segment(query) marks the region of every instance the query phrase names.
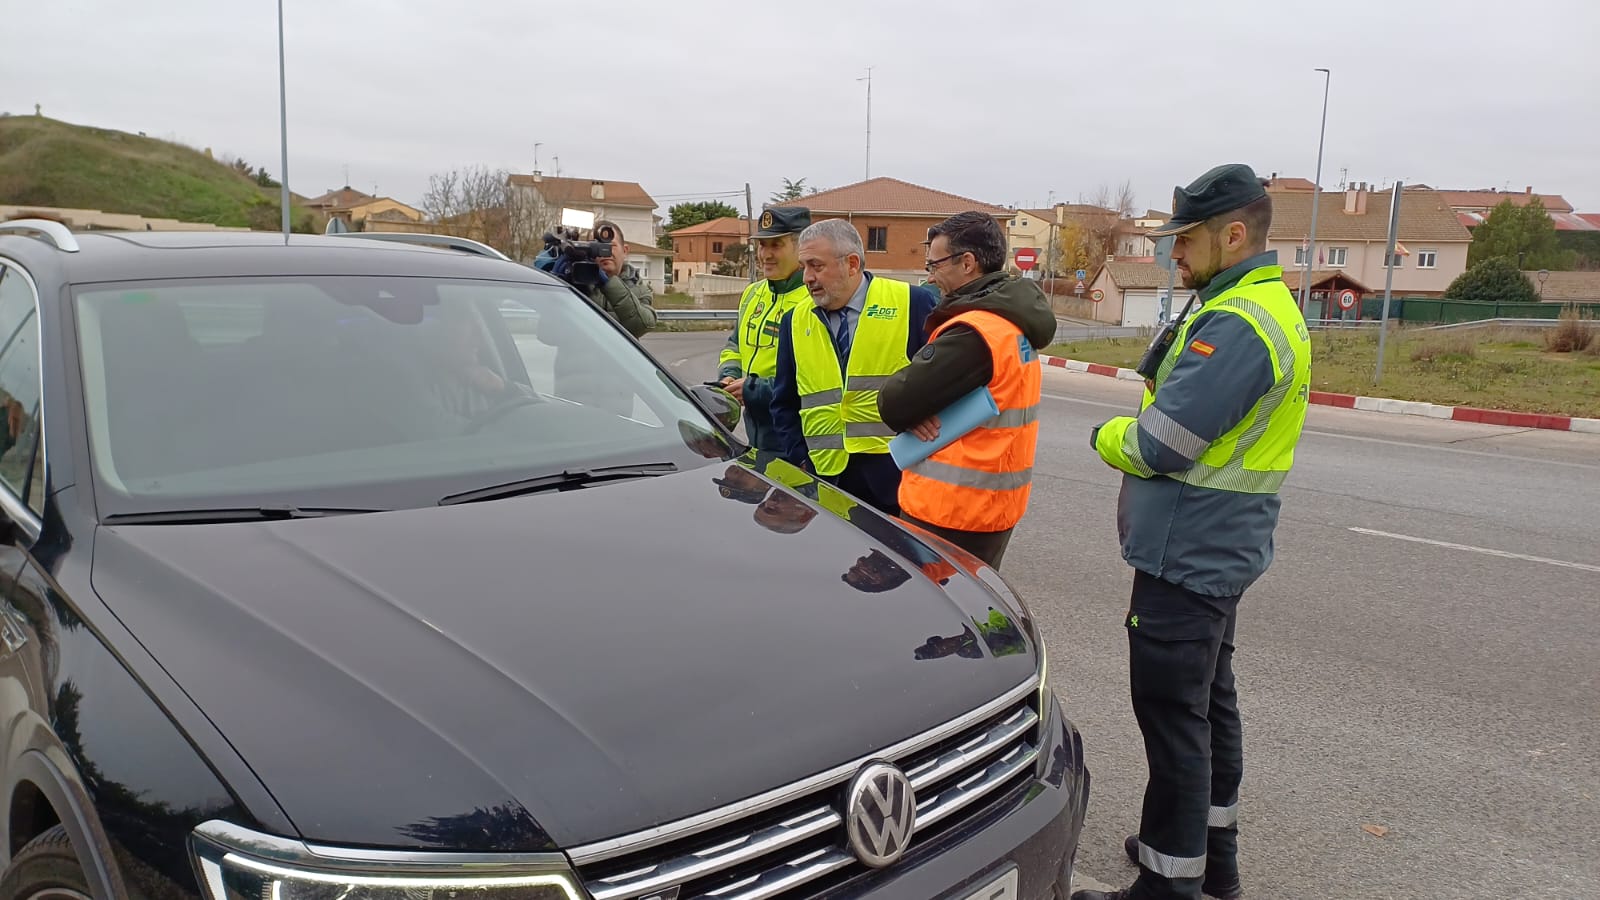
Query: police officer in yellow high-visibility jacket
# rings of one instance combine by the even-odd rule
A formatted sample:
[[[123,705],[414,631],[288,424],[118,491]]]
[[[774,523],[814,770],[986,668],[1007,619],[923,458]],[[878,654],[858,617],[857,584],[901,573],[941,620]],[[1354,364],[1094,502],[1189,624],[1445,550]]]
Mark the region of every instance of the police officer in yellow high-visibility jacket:
[[[800,271],[797,246],[799,234],[812,223],[809,208],[786,206],[764,210],[759,220],[759,229],[754,236],[755,252],[763,277],[746,288],[741,298],[737,327],[719,356],[718,380],[745,405],[744,428],[751,445],[759,450],[776,451],[780,449],[771,421],[772,378],[775,372],[779,331],[783,316],[795,307],[809,304],[810,297]]]
[[[887,451],[894,432],[885,425],[878,408],[878,393],[886,378],[904,367],[925,342],[925,322],[938,301],[928,290],[864,272],[864,247],[854,225],[836,218],[812,224],[799,237],[799,255],[805,282],[814,303],[788,312],[781,326],[772,412],[781,452],[790,460],[887,513],[897,514],[901,472]]]
[[[1132,705],[1144,738],[1149,774],[1139,833],[1124,844],[1141,871],[1133,889],[1111,893],[1079,891],[1073,899],[1241,897],[1237,863],[1238,792],[1243,768],[1242,737],[1232,663],[1237,609],[1241,596],[1271,563],[1281,486],[1290,469],[1307,410],[1311,348],[1302,314],[1281,279],[1282,269],[1266,246],[1272,202],[1253,170],[1242,164],[1215,168],[1175,194],[1173,221],[1154,233],[1176,235],[1172,253],[1185,286],[1198,291],[1196,311],[1183,322],[1148,383],[1139,416],[1113,418],[1096,429],[1091,441],[1103,460],[1125,473],[1117,512],[1123,555],[1136,572],[1125,627],[1129,642]]]

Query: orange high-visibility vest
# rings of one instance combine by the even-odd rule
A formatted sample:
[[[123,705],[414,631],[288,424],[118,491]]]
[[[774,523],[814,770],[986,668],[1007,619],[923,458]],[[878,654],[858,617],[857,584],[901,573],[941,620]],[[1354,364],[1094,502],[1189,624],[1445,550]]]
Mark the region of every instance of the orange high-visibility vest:
[[[1037,413],[1042,387],[1042,368],[1036,352],[1016,325],[996,313],[972,310],[949,319],[930,335],[930,342],[958,322],[974,329],[987,342],[993,362],[993,374],[988,386],[1000,413],[902,474],[899,501],[905,515],[955,531],[998,532],[1015,526],[1024,515],[1030,493],[1038,430]]]

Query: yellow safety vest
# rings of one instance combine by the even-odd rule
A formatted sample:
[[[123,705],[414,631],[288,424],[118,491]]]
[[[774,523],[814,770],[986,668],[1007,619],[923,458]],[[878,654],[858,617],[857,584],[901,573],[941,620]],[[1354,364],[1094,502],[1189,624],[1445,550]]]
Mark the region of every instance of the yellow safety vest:
[[[1295,300],[1281,280],[1281,266],[1262,266],[1247,273],[1238,284],[1205,304],[1182,325],[1153,381],[1157,392],[1189,345],[1188,331],[1201,313],[1221,312],[1236,315],[1248,323],[1270,352],[1275,383],[1234,428],[1211,443],[1191,468],[1166,476],[1202,488],[1243,493],[1277,493],[1290,470],[1308,409],[1311,347],[1304,319]],[[1137,461],[1137,430],[1129,426],[1122,438],[1123,448]],[[1141,411],[1155,401],[1155,393],[1147,388],[1141,404]]]
[[[870,280],[862,312],[855,320],[849,360],[842,368],[829,326],[815,309],[797,309],[790,320],[802,430],[814,468],[820,475],[829,476],[843,472],[850,454],[886,454],[894,432],[883,423],[878,407],[878,393],[888,377],[909,364],[907,353],[910,323],[910,284],[876,276]]]
[[[763,279],[747,286],[741,298],[738,323],[736,327],[737,347],[725,347],[719,357],[719,366],[737,362],[743,375],[770,378],[776,373],[777,348],[782,319],[789,310],[810,303],[810,293],[799,279],[795,288],[774,297],[770,281]]]

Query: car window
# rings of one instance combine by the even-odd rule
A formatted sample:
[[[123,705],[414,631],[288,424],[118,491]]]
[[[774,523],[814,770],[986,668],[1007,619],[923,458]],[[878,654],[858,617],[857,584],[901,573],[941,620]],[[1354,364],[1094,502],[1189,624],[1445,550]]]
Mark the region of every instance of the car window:
[[[83,392],[99,506],[106,512],[262,504],[380,508],[431,505],[446,495],[578,466],[670,461],[682,467],[702,464],[715,427],[680,387],[600,312],[565,288],[529,283],[417,278],[320,276],[194,280],[85,287],[76,296]]]
[[[37,466],[38,472],[30,474],[39,441],[39,412],[41,396],[37,310],[32,288],[16,269],[0,271],[0,484],[38,513],[42,513],[44,466]]]

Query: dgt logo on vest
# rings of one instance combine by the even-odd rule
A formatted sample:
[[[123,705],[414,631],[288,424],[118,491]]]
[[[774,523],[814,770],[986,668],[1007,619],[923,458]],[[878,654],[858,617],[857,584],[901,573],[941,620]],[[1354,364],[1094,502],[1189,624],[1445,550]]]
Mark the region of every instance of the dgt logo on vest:
[[[866,307],[863,314],[869,318],[888,320],[892,320],[898,318],[900,314],[900,310],[895,307],[874,304]]]
[[[1018,348],[1019,358],[1024,365],[1033,362],[1036,357],[1036,352],[1025,335],[1018,334],[1016,339]]]

